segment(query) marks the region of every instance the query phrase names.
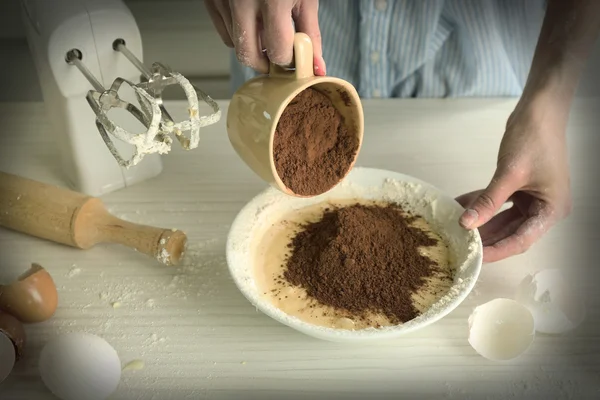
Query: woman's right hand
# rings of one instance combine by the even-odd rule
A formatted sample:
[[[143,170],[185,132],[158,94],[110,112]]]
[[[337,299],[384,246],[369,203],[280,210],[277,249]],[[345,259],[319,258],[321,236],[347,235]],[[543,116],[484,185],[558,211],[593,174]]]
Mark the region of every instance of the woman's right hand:
[[[205,5],[217,30],[223,41],[227,46],[234,49],[240,63],[262,73],[268,73],[270,62],[284,67],[292,64],[294,35],[296,31],[306,33],[311,39],[314,50],[314,63],[315,75],[325,75],[326,71],[325,63],[322,56],[321,37],[318,22],[318,0],[204,0]]]

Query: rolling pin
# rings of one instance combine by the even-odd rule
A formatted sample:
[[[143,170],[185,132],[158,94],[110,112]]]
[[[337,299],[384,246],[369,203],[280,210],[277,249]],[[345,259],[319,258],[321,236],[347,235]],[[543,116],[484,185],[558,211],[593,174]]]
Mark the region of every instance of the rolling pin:
[[[81,249],[88,249],[99,243],[117,243],[131,248],[141,253],[149,255],[165,265],[177,265],[183,255],[187,241],[186,235],[179,230],[165,229],[137,224],[125,221],[110,214],[100,199],[76,192],[10,174],[0,172],[0,226],[36,237]]]

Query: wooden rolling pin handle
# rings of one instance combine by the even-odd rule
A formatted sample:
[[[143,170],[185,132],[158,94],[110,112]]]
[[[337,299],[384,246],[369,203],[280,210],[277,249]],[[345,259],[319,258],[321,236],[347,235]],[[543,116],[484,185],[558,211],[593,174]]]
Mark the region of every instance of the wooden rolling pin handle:
[[[99,243],[118,243],[150,256],[167,265],[177,265],[184,253],[187,240],[186,236],[182,231],[153,227],[129,222],[116,217],[108,212],[100,199],[89,197],[74,216],[73,227],[73,237],[75,245],[82,249],[88,249]]]

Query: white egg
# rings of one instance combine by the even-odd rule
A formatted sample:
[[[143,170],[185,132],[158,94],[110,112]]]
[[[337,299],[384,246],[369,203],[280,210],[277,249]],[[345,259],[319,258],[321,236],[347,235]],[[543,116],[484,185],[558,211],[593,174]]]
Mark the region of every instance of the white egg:
[[[12,370],[14,366],[16,359],[16,354],[15,347],[11,339],[6,335],[0,331],[0,383],[8,377]]]
[[[582,296],[574,290],[560,270],[556,269],[549,269],[537,272],[524,278],[516,292],[515,299],[529,309],[533,315],[535,322],[536,330],[541,333],[552,334],[564,333],[573,329],[583,322],[586,313],[585,306]]]
[[[529,348],[534,339],[535,333],[535,328],[533,316],[526,307],[511,299],[498,298],[481,305],[476,308],[469,318],[469,334],[468,341],[477,353],[488,359],[496,361],[504,361],[516,358]]]
[[[109,397],[116,389],[119,383],[121,375],[121,364],[118,354],[110,344],[100,337],[82,333],[72,333],[59,336],[48,342],[42,350],[39,361],[39,368],[42,380],[51,392],[62,400],[103,400]]]

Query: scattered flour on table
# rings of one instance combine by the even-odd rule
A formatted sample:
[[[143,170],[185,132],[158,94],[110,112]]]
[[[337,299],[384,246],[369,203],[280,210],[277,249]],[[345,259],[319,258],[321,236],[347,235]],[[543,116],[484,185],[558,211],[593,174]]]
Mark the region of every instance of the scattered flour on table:
[[[69,305],[63,308],[60,317],[51,319],[48,323],[60,333],[77,332],[85,331],[106,338],[121,352],[131,353],[135,357],[144,357],[148,351],[157,346],[170,346],[169,332],[173,326],[168,323],[158,326],[154,326],[152,315],[155,314],[162,321],[167,321],[171,318],[178,318],[190,312],[200,315],[204,310],[204,306],[219,289],[218,281],[227,270],[222,237],[197,242],[190,240],[180,266],[170,267],[154,264],[150,261],[147,266],[138,268],[148,268],[148,273],[138,276],[133,274],[122,276],[111,275],[108,271],[101,277],[97,274],[78,275],[80,271],[69,270],[65,278],[76,278],[69,283],[61,286],[61,295]],[[94,319],[91,324],[86,314],[88,309],[93,310]],[[127,263],[118,263],[119,270],[126,271]],[[83,329],[80,321],[85,321]]]
[[[85,282],[85,286],[82,290],[86,294],[96,293],[96,298],[107,305],[132,309],[139,311],[145,309],[159,307],[162,300],[177,299],[187,299],[191,297],[197,297],[209,294],[216,289],[214,279],[221,276],[222,271],[226,271],[226,260],[224,255],[215,255],[213,250],[204,254],[204,249],[218,241],[214,239],[194,244],[188,244],[186,252],[179,266],[171,267],[149,265],[148,268],[164,268],[165,274],[136,277],[127,276],[116,279],[100,279],[96,276],[91,277]],[[62,288],[67,290],[67,286]]]
[[[69,271],[68,270],[67,276],[68,278],[72,278],[80,274],[81,273],[81,269],[76,266],[74,263]]]

